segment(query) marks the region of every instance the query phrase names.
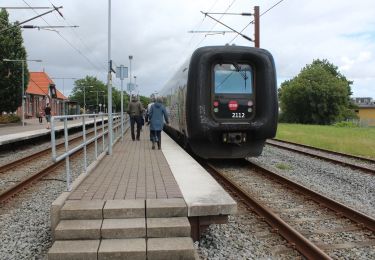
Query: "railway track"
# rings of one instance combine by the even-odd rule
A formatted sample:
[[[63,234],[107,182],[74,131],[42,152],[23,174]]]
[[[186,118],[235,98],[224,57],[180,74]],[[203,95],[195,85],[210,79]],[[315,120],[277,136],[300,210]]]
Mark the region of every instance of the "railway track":
[[[276,139],[270,139],[272,140],[267,140],[266,144],[276,147],[312,157],[318,158],[324,160],[347,167],[365,172],[371,174],[375,174],[375,160],[343,153],[331,151],[319,148],[290,142]]]
[[[57,168],[66,162],[63,160],[56,163],[52,162],[51,157],[51,148],[45,149],[7,164],[0,167],[0,174],[12,174],[9,172],[21,171],[25,171],[24,169],[30,168],[33,172],[13,181],[16,184],[6,187],[2,187],[0,194],[0,203],[2,203],[23,190],[31,184],[39,180],[50,173]],[[69,140],[70,145],[74,145],[74,143],[82,141],[82,134]],[[64,142],[63,142],[56,146],[61,151],[64,147]],[[79,150],[73,154],[74,157],[79,156],[82,152],[82,150]],[[35,166],[35,161],[37,158],[40,163],[39,166]],[[87,137],[93,134],[93,132],[88,132]],[[87,146],[89,147],[95,144],[95,142],[93,142]]]
[[[264,166],[242,160],[236,163],[239,172],[225,172],[225,166],[220,166],[221,162],[210,162],[207,166],[212,175],[222,184],[240,197],[246,205],[252,209],[289,242],[289,245],[297,250],[308,259],[333,259],[348,255],[355,255],[359,253],[355,258],[370,258],[375,257],[375,219],[372,218],[310,190],[281,176]]]

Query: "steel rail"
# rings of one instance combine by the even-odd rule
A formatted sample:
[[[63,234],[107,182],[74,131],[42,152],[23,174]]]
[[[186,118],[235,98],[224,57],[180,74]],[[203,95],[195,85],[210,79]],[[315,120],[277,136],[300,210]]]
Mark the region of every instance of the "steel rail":
[[[267,144],[269,140],[274,141],[302,147],[304,148],[316,150],[332,154],[350,158],[360,160],[365,162],[374,163],[375,163],[375,159],[368,158],[340,152],[330,150],[302,144],[284,140],[274,138],[266,141]]]
[[[54,162],[40,171],[22,180],[18,183],[12,186],[1,193],[0,194],[0,203],[2,203],[16,194],[23,190],[28,186],[34,182],[47,175],[52,171],[64,163],[64,161],[57,161],[59,162]],[[79,149],[81,150],[77,150],[71,155],[76,156],[80,155],[80,153],[82,153],[83,148]],[[95,145],[94,144],[94,142],[90,142],[89,146]],[[82,136],[80,136],[73,139],[79,138],[82,138]],[[64,145],[64,143],[61,144]],[[47,149],[50,150],[50,148]]]
[[[43,155],[50,153],[51,148],[50,147],[32,154],[27,156],[11,162],[7,164],[0,166],[0,173],[5,173],[5,172],[15,168],[18,166],[30,161]],[[69,142],[78,140],[78,139],[82,138],[82,135],[80,135],[69,140]],[[58,143],[57,148],[61,148],[64,147],[64,142],[63,142],[59,144]],[[95,131],[91,131],[86,134],[90,134],[94,132]]]
[[[48,174],[52,171],[64,163],[62,161],[48,166],[37,173],[32,175],[32,176],[26,178],[20,182],[7,189],[3,192],[0,195],[0,203],[2,203],[11,197],[23,190],[32,183],[38,180]]]
[[[225,177],[217,168],[212,165],[208,163],[207,165],[211,170],[210,172],[214,171],[214,173],[211,173],[215,179],[220,179],[220,183],[221,182],[228,186],[238,194],[246,205],[252,209],[260,216],[283,237],[297,250],[308,259],[331,259],[327,254],[314,244],[307,239],[301,234],[275,214],[271,210],[264,206],[243,189],[233,182]]]
[[[298,191],[321,205],[326,207],[351,220],[375,232],[375,220],[369,216],[357,211],[334,200],[324,196],[301,185],[297,183],[279,175],[273,171],[257,163],[245,160],[249,163],[248,164],[262,171],[262,173],[266,175],[279,182],[287,185],[293,189]]]
[[[368,167],[351,163],[342,160],[331,158],[311,152],[301,150],[281,144],[277,144],[273,142],[272,141],[274,141],[302,147],[304,148],[308,148],[308,149],[321,151],[323,152],[350,158],[353,159],[361,160],[365,162],[375,163],[375,160],[372,160],[367,158],[350,155],[331,151],[313,147],[312,146],[308,146],[297,144],[290,142],[286,142],[278,140],[274,140],[270,141],[268,139],[266,143],[266,144],[274,146],[283,149],[295,152],[306,155],[308,156],[317,158],[331,162],[355,169],[357,169],[366,172],[366,173],[375,174],[375,169]]]

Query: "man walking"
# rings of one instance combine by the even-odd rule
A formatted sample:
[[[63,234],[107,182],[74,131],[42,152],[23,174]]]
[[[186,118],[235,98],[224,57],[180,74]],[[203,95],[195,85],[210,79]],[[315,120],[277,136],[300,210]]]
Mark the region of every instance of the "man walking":
[[[138,101],[138,99],[136,95],[132,95],[131,100],[131,101],[128,106],[128,113],[130,117],[131,129],[131,136],[133,141],[135,140],[134,125],[137,124],[137,132],[136,139],[139,140],[140,140],[141,122],[141,117],[144,109],[140,101]]]

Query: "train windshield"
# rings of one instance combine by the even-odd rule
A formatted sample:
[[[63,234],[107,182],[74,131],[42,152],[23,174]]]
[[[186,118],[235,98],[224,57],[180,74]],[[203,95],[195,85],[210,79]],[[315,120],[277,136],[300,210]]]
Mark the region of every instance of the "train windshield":
[[[231,64],[216,64],[214,68],[214,79],[215,93],[218,94],[226,93],[241,94],[253,94],[253,72],[251,66],[247,64],[241,64],[233,63]]]

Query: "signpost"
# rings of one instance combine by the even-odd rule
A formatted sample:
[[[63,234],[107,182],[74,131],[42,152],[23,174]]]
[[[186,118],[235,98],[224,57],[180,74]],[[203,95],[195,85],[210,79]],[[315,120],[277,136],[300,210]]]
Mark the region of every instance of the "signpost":
[[[128,68],[123,65],[120,65],[120,66],[116,68],[116,77],[119,78],[120,78],[121,82],[121,142],[123,142],[124,129],[123,128],[124,118],[123,113],[124,115],[123,102],[123,80],[128,77]]]

